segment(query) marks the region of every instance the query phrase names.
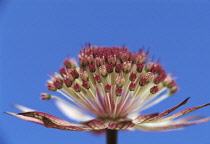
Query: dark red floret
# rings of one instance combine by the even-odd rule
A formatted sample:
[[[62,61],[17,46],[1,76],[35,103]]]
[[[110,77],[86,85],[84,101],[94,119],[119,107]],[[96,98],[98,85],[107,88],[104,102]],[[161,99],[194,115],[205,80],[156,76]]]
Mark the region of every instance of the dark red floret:
[[[155,63],[154,65],[153,63],[151,70],[150,71],[154,73],[159,73],[160,72],[162,68],[159,64]]]
[[[142,86],[143,86],[147,83],[147,79],[145,77],[141,77],[139,81],[139,85]]]
[[[73,87],[73,88],[76,92],[80,92],[81,90],[80,85],[76,83]]]
[[[112,73],[113,71],[113,65],[111,64],[107,64],[106,67],[106,69],[108,73]]]
[[[96,70],[95,64],[89,64],[89,71],[92,73],[94,73]]]
[[[130,82],[129,89],[130,91],[134,91],[136,86],[136,84],[132,82],[131,84]]]
[[[79,74],[76,70],[72,70],[70,73],[75,79],[79,78]]]
[[[159,88],[158,90],[158,86],[154,86],[150,89],[150,93],[155,94],[157,91],[158,93]]]
[[[116,88],[116,96],[121,96],[122,94],[122,88],[118,87],[120,88]]]
[[[50,91],[56,91],[57,89],[53,83],[47,83],[47,89]]]
[[[67,87],[71,87],[72,83],[70,79],[69,78],[65,78],[67,79],[64,79],[64,82]]]
[[[106,86],[105,84],[105,90],[107,93],[110,92],[111,88],[111,85],[107,84]]]
[[[131,73],[129,78],[132,82],[133,81],[137,78],[137,75],[134,73]]]
[[[116,64],[115,68],[115,72],[118,73],[120,73],[122,70],[122,64]]]
[[[70,69],[72,66],[72,64],[67,58],[63,63],[66,68]]]
[[[57,89],[61,89],[63,86],[63,81],[59,79],[57,79],[53,82],[54,84],[54,85]]]
[[[91,88],[90,87],[89,83],[87,81],[83,81],[82,86],[87,89]]]
[[[159,74],[154,80],[154,83],[157,84],[158,84],[164,80],[167,76],[165,73],[163,73]]]
[[[144,65],[139,63],[138,65],[137,63],[137,69],[136,67],[137,72],[140,72],[138,73],[142,72]]]
[[[65,76],[67,73],[65,68],[61,68],[59,71],[62,76]]]
[[[101,83],[102,82],[101,77],[100,75],[95,75],[94,79],[99,83]]]

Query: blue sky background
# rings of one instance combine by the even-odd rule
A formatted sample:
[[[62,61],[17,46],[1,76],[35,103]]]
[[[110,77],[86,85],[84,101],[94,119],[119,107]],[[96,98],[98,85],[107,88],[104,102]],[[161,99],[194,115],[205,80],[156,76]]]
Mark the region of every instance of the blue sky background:
[[[12,104],[20,104],[41,111],[53,114],[67,120],[69,119],[62,115],[50,101],[40,101],[40,92],[48,92],[45,87],[46,80],[50,71],[55,72],[61,67],[63,61],[67,56],[76,57],[80,49],[86,42],[90,42],[94,45],[118,46],[125,45],[134,52],[144,45],[146,48],[150,47],[150,57],[155,56],[156,59],[160,58],[163,65],[167,72],[172,72],[177,78],[177,83],[181,89],[177,94],[145,112],[160,112],[175,105],[190,96],[191,98],[187,105],[181,107],[179,110],[189,107],[195,106],[210,102],[210,27],[210,0],[187,0],[184,2],[180,0],[175,1],[169,0],[150,0],[146,1],[136,0],[125,1],[115,0],[110,1],[76,0],[1,0],[0,5],[0,63],[1,67],[0,74],[0,144],[35,144],[39,143],[66,144],[74,143],[81,144],[85,143],[98,144],[105,144],[105,136],[95,136],[87,132],[77,132],[65,131],[47,128],[28,122],[23,121],[3,113],[5,111],[19,112],[12,107]],[[119,132],[119,144],[125,144],[131,143],[138,144],[153,144],[157,143],[166,144],[198,144],[210,144],[210,122],[207,123],[188,127],[185,130],[160,133],[153,133],[137,131],[131,132]],[[202,114],[200,115],[210,116],[210,107],[206,107],[190,114],[191,115]]]

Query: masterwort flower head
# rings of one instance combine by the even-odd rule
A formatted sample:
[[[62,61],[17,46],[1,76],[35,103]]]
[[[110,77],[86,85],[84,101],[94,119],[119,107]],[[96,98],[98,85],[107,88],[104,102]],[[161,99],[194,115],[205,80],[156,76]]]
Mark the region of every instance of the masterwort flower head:
[[[7,113],[24,120],[29,121],[43,125],[47,127],[65,130],[76,131],[92,131],[108,129],[114,130],[133,129],[148,131],[162,131],[179,129],[190,125],[202,123],[209,121],[210,117],[190,116],[183,118],[179,118],[179,117],[208,105],[210,105],[210,103],[185,109],[179,112],[169,115],[172,112],[182,105],[186,104],[189,98],[186,99],[177,105],[161,113],[143,114],[143,111],[159,103],[172,95],[178,91],[178,87],[171,75],[166,73],[162,66],[157,62],[147,60],[148,52],[144,52],[141,48],[137,53],[133,53],[124,47],[103,47],[87,45],[86,48],[82,49],[78,56],[79,60],[79,65],[74,59],[70,58],[66,59],[63,63],[64,67],[59,70],[59,74],[55,73],[47,83],[47,89],[50,91],[56,91],[62,94],[63,98],[45,93],[41,93],[41,100],[47,100],[54,99],[55,103],[64,114],[73,120],[79,121],[81,123],[75,124],[46,113],[37,111],[18,105],[15,106],[24,113],[15,113],[7,112]]]

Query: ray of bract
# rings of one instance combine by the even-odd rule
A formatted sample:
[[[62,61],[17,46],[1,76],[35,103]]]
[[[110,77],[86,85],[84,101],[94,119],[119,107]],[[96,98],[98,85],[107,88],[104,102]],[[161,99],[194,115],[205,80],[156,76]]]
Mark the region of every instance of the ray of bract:
[[[57,99],[56,98],[55,103],[56,105],[63,114],[69,118],[73,120],[80,121],[87,121],[92,119],[94,118],[84,113],[75,106],[66,103]]]
[[[22,111],[23,112],[36,111],[32,109],[21,105],[14,105],[14,107]]]

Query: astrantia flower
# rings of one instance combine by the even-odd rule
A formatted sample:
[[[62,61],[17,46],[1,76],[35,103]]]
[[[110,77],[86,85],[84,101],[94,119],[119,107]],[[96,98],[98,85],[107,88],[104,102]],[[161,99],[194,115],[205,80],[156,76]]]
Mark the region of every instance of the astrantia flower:
[[[178,87],[169,73],[168,75],[159,63],[147,60],[148,52],[144,53],[141,49],[137,53],[133,53],[124,47],[101,47],[88,45],[86,48],[82,49],[79,55],[79,66],[74,59],[69,58],[64,61],[64,67],[59,70],[59,74],[55,73],[47,83],[47,89],[51,91],[56,91],[60,93],[64,96],[63,98],[48,94],[43,93],[41,99],[46,100],[54,99],[57,106],[64,114],[73,120],[79,121],[79,124],[75,124],[46,113],[28,109],[22,106],[15,106],[25,113],[14,114],[16,113],[7,112],[7,113],[27,121],[29,121],[43,125],[47,127],[65,130],[78,131],[85,131],[110,129],[112,130],[135,129],[147,131],[159,131],[172,130],[195,124],[206,122],[210,119],[199,116],[190,116],[183,118],[178,118],[181,116],[206,106],[210,104],[210,103],[194,107],[188,108],[179,112],[169,115],[172,112],[182,105],[186,104],[189,98],[186,99],[177,105],[161,113],[143,114],[143,111],[159,103],[174,94],[178,89]]]

